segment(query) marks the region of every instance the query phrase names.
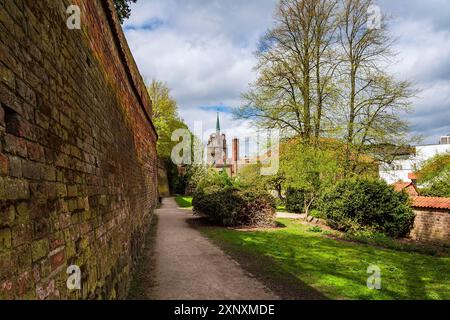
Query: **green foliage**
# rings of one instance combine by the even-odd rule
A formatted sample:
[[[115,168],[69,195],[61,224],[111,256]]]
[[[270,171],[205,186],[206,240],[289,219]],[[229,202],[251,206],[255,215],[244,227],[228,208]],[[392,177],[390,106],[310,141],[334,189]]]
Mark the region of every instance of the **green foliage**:
[[[230,178],[225,171],[218,172],[210,167],[206,172],[198,181],[194,194],[192,203],[195,212],[206,216],[214,223],[223,226],[259,226],[272,224],[275,216],[275,199],[264,190],[246,188]]]
[[[204,172],[203,172],[201,176],[198,177],[198,181],[196,183],[196,190],[200,190],[204,189],[208,187],[215,186],[222,188],[230,187],[233,185],[233,181],[231,179],[227,174],[225,171],[219,172],[213,169],[214,168],[209,168]]]
[[[172,162],[171,157],[172,150],[180,141],[172,141],[172,135],[175,130],[180,129],[188,129],[188,127],[179,116],[177,103],[170,94],[170,89],[163,83],[156,80],[152,80],[151,84],[147,86],[147,90],[152,101],[152,120],[158,134],[157,150],[159,158],[163,160],[166,168],[170,191],[173,194],[184,194],[189,187],[191,177],[190,170],[191,165],[185,167],[186,174],[181,175],[177,166]],[[191,134],[191,143],[194,144],[196,137]]]
[[[305,210],[305,190],[301,189],[288,188],[285,193],[285,199],[286,209],[288,212],[297,213],[303,213]]]
[[[426,186],[421,191],[422,194],[427,196],[446,197],[450,197],[450,153],[443,154],[437,155],[426,162],[424,164],[417,174],[419,184]]]
[[[317,200],[324,189],[333,184],[343,175],[343,165],[339,160],[341,156],[336,150],[336,144],[329,145],[325,142],[315,145],[305,143],[300,139],[290,139],[282,144],[280,151],[280,170],[285,178],[284,184],[290,188],[296,190],[300,190],[303,194],[304,200],[303,204],[297,201],[295,208],[292,208],[293,212],[304,212],[309,213],[310,209]]]
[[[126,19],[130,17],[131,11],[129,7],[130,3],[135,3],[138,1],[136,0],[114,0],[114,2],[115,8],[119,17],[120,22],[123,23],[125,19]]]
[[[243,187],[250,187],[261,190],[267,190],[268,186],[266,177],[261,175],[261,170],[262,164],[248,164],[242,168],[239,172],[239,179],[238,183]]]
[[[206,216],[212,222],[217,225],[230,227],[243,226],[263,226],[272,225],[275,217],[275,200],[270,195],[245,189],[241,190],[231,186],[222,187],[217,185],[213,185],[202,189],[198,189],[195,193],[192,201],[194,212]]]
[[[164,158],[170,158],[173,147],[178,143],[171,140],[172,134],[176,129],[188,129],[187,125],[183,122],[178,113],[178,107],[176,101],[171,97],[169,88],[163,83],[156,80],[152,80],[151,84],[147,86],[147,90],[152,101],[152,120],[159,137],[157,144],[157,149],[159,157]]]
[[[176,195],[175,200],[179,207],[184,208],[191,208],[192,206],[192,197],[182,196],[177,196]]]
[[[409,198],[406,193],[400,193],[395,191],[392,186],[387,185],[384,181],[358,178],[342,180],[325,192],[320,201],[320,208],[326,218],[329,225],[336,229],[345,231],[356,230],[367,230],[376,232],[380,232],[392,237],[399,237],[406,236],[412,228],[414,220],[414,213],[410,207]]]
[[[321,219],[325,219],[325,217],[323,213],[319,210],[314,208],[310,212],[310,216],[314,217],[315,218]]]
[[[432,182],[429,187],[425,188],[421,190],[421,194],[425,196],[440,197],[450,197],[450,174],[447,174],[442,176],[442,178]]]
[[[319,233],[323,232],[322,228],[318,226],[314,226],[310,228],[307,230],[310,232],[316,233]]]

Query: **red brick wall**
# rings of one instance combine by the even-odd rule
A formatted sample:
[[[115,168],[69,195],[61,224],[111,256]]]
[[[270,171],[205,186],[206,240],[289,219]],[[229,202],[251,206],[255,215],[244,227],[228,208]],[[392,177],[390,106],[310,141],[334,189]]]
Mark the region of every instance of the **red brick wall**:
[[[0,258],[0,298],[37,299],[121,298],[126,295],[130,274],[143,242],[143,238],[156,203],[156,135],[150,119],[151,104],[140,76],[116,18],[112,13],[112,2],[97,0],[1,0],[0,5]],[[68,265],[78,265],[82,272],[82,290],[69,291],[66,286]],[[81,7],[81,30],[68,30],[66,9],[72,3]]]
[[[440,244],[450,245],[450,213],[449,211],[430,209],[423,209],[415,208],[414,211],[416,215],[413,229],[411,232],[411,238],[418,240],[432,242]]]

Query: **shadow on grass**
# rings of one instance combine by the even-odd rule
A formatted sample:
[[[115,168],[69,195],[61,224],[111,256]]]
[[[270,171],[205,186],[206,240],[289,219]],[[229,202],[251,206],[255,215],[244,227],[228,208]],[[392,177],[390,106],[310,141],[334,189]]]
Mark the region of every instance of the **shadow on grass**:
[[[247,250],[240,250],[235,245],[213,238],[207,237],[231,257],[240,264],[240,266],[264,284],[283,300],[324,300],[328,299],[324,294],[303,282],[293,275],[287,272],[283,271],[278,262],[270,257],[263,255],[258,252],[250,252]],[[205,234],[204,231],[216,229],[218,230],[223,229],[214,225],[206,218],[199,217],[191,219],[188,219],[187,222],[191,227],[196,229]],[[277,222],[277,227],[282,228],[286,227],[283,223]]]

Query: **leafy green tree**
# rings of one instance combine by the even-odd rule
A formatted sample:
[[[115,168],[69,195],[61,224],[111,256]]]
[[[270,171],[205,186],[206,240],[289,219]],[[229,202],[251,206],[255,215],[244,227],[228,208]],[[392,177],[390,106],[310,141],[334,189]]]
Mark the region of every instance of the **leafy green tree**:
[[[136,0],[114,0],[114,4],[121,23],[123,23],[125,19],[129,18],[131,13],[130,4],[131,3],[135,3],[138,1]]]
[[[170,158],[173,147],[178,143],[171,140],[172,134],[176,129],[188,129],[187,125],[183,122],[178,113],[178,107],[176,101],[170,94],[170,89],[163,83],[153,79],[151,83],[147,88],[150,97],[152,102],[152,119],[159,136],[157,147],[159,157],[164,158]]]
[[[446,197],[450,197],[450,153],[437,155],[425,162],[421,169],[417,172],[419,184],[425,187],[421,190],[424,195],[431,196]]]
[[[303,190],[304,196],[304,212],[308,214],[312,205],[318,198],[322,190],[337,181],[343,175],[343,169],[339,162],[335,152],[324,145],[314,147],[304,143],[299,139],[291,139],[285,143],[280,149],[280,167],[286,180],[285,184],[290,188]]]
[[[168,177],[171,193],[184,194],[189,184],[189,175],[180,173],[180,169],[172,162],[171,157],[172,150],[179,141],[172,141],[172,133],[178,129],[188,129],[188,127],[184,122],[179,115],[177,103],[171,95],[168,86],[162,82],[156,80],[152,80],[151,84],[146,87],[152,102],[152,119],[159,137],[157,144],[158,157],[164,162]],[[192,134],[191,136],[193,143],[196,139]],[[186,167],[181,171],[189,172]]]
[[[347,177],[358,172],[361,156],[368,155],[381,161],[392,154],[382,154],[383,148],[378,148],[379,153],[371,153],[375,146],[388,145],[402,146],[407,142],[409,129],[401,114],[410,109],[410,100],[416,93],[410,81],[399,81],[385,70],[394,57],[392,40],[387,29],[386,17],[381,17],[381,24],[373,28],[367,27],[368,13],[376,1],[372,0],[279,0],[275,16],[274,26],[267,31],[256,54],[258,78],[243,95],[244,105],[234,111],[236,117],[253,121],[258,126],[269,129],[278,128],[288,137],[301,137],[305,142],[314,144],[324,137],[338,139],[346,143],[346,148],[342,149],[345,159],[344,173]]]

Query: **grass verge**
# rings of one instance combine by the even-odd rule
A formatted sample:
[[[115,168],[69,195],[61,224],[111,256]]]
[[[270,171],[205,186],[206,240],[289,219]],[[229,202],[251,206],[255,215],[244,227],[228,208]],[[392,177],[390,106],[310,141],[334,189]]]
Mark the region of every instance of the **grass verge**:
[[[192,208],[192,197],[188,196],[176,196],[175,200],[179,207],[184,208]]]
[[[262,280],[283,298],[302,298],[302,291],[305,298],[358,299],[450,299],[450,258],[432,256],[415,252],[407,252],[381,248],[366,244],[349,242],[331,238],[322,232],[318,232],[300,222],[288,219],[277,220],[287,227],[275,230],[241,231],[212,227],[200,227],[201,232],[211,239],[233,257],[245,268]],[[367,273],[368,267],[375,265],[381,269],[381,290],[372,290],[367,287],[367,279],[372,274]]]

